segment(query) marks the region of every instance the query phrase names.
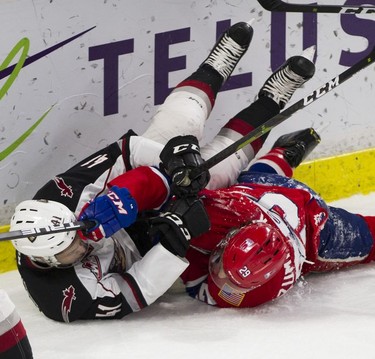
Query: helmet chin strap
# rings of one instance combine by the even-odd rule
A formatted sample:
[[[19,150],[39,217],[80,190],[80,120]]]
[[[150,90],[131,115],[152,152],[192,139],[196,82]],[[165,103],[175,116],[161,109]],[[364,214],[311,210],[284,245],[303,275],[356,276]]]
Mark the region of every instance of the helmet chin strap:
[[[33,262],[37,266],[42,264],[43,265],[42,267],[43,269],[45,264],[46,265],[49,267],[57,267],[61,266],[61,264],[54,256],[42,257],[28,256]]]

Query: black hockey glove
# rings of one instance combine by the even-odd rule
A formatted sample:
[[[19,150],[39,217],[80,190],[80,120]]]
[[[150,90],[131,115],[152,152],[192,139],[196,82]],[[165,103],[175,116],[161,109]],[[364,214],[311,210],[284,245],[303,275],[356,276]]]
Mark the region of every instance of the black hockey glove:
[[[204,162],[201,156],[198,141],[195,136],[189,135],[185,136],[177,136],[168,141],[160,154],[161,164],[161,168],[171,177],[172,181],[171,189],[172,193],[179,197],[193,196],[206,186],[210,179],[210,175],[207,169],[194,178],[191,178],[191,171]]]
[[[172,253],[179,256],[184,257],[189,247],[189,242],[192,238],[200,235],[209,230],[210,224],[208,216],[204,208],[202,201],[195,197],[189,197],[185,198],[182,198],[172,201],[167,212],[161,214],[157,217],[152,218],[150,221],[151,226],[150,235],[159,237],[160,243],[168,250]]]

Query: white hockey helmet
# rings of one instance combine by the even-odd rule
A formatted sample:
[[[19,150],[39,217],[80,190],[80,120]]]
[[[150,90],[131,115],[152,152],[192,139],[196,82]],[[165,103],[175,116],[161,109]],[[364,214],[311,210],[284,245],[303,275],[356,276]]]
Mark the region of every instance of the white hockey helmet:
[[[17,205],[14,214],[11,219],[10,226],[10,231],[49,226],[57,226],[63,223],[71,222],[76,220],[74,213],[66,206],[58,202],[47,200],[26,200]],[[73,241],[76,235],[76,231],[69,231],[65,232],[30,237],[12,240],[14,247],[20,252],[34,259],[41,256],[49,265],[58,265],[55,255],[61,252],[68,247]]]

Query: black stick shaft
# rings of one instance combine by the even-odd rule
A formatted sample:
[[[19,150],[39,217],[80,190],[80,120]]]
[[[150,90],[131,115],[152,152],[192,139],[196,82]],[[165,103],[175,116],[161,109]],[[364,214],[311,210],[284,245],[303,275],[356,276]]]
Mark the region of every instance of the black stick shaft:
[[[330,5],[308,4],[302,4],[286,3],[280,0],[258,0],[259,4],[264,8],[269,11],[274,12],[301,12],[324,13],[329,13],[352,14],[375,14],[375,6],[366,6],[344,5],[341,6],[337,5]]]
[[[78,221],[69,223],[64,223],[59,226],[48,226],[44,227],[27,229],[23,230],[19,230],[2,233],[0,233],[0,241],[4,241],[17,239],[24,238],[30,238],[31,241],[36,237],[42,235],[58,233],[70,231],[83,230],[88,229],[96,225],[96,223],[92,221]]]

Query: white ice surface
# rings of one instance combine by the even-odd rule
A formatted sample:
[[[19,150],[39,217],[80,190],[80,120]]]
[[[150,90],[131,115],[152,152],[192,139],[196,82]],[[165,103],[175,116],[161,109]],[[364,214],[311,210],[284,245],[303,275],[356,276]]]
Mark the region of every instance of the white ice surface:
[[[162,359],[203,358],[245,358],[331,359],[336,358],[375,358],[375,264],[367,264],[348,270],[325,274],[308,276],[283,297],[274,302],[252,309],[222,309],[214,308],[190,298],[176,286],[155,303],[141,312],[130,315],[121,320],[99,321],[84,321],[67,324],[54,322],[41,315],[25,292],[17,270],[0,275],[0,287],[6,290],[18,309],[28,333],[35,359],[71,359],[158,358]],[[367,215],[375,215],[375,193],[368,196],[357,196],[330,204]]]

